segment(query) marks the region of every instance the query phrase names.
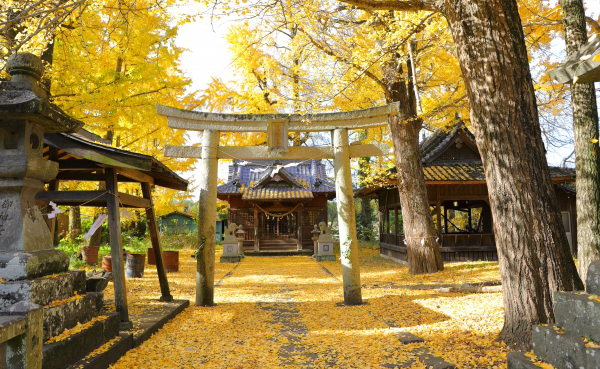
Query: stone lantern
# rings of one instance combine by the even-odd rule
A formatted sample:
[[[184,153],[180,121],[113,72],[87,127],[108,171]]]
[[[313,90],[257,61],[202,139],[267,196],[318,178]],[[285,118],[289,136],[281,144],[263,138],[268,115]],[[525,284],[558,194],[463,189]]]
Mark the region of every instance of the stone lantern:
[[[243,242],[245,239],[245,234],[246,232],[240,228],[236,232],[238,244],[238,254],[240,257],[244,257],[244,251]]]
[[[312,256],[315,257],[319,256],[318,255],[318,239],[321,232],[318,228],[318,227],[315,223],[314,228],[311,232],[312,236],[313,235],[311,239],[313,240],[314,244],[314,252]]]
[[[69,258],[63,251],[54,249],[49,229],[35,202],[35,194],[44,190],[44,183],[55,178],[58,172],[58,163],[43,159],[42,155],[44,132],[73,132],[82,127],[83,123],[73,119],[49,101],[47,93],[39,84],[44,68],[42,61],[32,53],[13,54],[8,60],[6,67],[8,72],[12,77],[10,82],[0,82],[0,279],[9,280],[24,280],[68,271]]]

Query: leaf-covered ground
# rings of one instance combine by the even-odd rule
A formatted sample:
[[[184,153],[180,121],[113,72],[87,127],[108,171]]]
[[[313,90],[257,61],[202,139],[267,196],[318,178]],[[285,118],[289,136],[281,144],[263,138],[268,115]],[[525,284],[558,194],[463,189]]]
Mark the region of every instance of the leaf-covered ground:
[[[443,293],[421,286],[448,283],[499,281],[498,263],[486,262],[449,263],[443,273],[412,276],[407,273],[407,268],[381,258],[376,249],[361,249],[361,275],[365,305],[350,307],[336,305],[343,300],[340,262],[319,263],[308,257],[246,257],[240,264],[222,264],[217,261],[221,252],[217,250],[215,269],[215,297],[217,307],[198,307],[193,305],[195,298],[195,260],[189,257],[192,251],[182,250],[180,257],[180,272],[168,274],[172,293],[176,299],[189,299],[192,305],[169,323],[149,340],[120,359],[113,368],[162,367],[262,368],[291,366],[360,368],[383,367],[426,367],[416,355],[427,348],[429,352],[460,368],[473,367],[486,368],[505,367],[506,347],[493,341],[504,323],[501,293],[468,294],[464,293]],[[130,310],[139,315],[147,306],[147,299],[160,296],[155,268],[148,265],[143,279],[127,279]],[[401,344],[398,339],[399,332],[409,332],[424,339],[425,343]],[[111,283],[107,291],[107,298],[111,297]]]

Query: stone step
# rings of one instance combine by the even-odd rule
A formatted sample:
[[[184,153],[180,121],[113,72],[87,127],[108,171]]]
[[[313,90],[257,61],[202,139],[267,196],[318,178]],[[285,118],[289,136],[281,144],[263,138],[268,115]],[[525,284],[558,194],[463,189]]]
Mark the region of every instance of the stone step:
[[[108,318],[101,320],[63,340],[43,345],[43,360],[42,367],[45,369],[60,369],[65,368],[82,359],[95,350],[118,335],[119,329],[120,317],[118,313],[107,314]]]
[[[554,306],[555,322],[557,326],[565,327],[569,330],[582,336],[589,337],[596,342],[600,342],[600,296],[587,294],[582,292],[554,292]]]
[[[68,272],[35,279],[25,280],[7,281],[0,284],[0,311],[20,301],[28,301],[42,306],[47,305],[53,301],[61,299],[65,299],[73,296],[76,291],[79,294],[85,294],[86,290],[86,280],[85,271],[73,270]]]
[[[67,369],[105,369],[117,361],[129,350],[133,347],[133,334],[123,332],[111,342],[106,343],[107,347],[101,347],[100,352],[97,354],[92,353],[68,367]]]
[[[84,323],[99,315],[103,305],[103,293],[99,292],[91,292],[84,295],[80,295],[72,297],[53,306],[51,304],[44,307],[44,342],[52,337],[60,334],[66,329],[74,327],[79,323]]]
[[[532,369],[541,368],[541,366],[537,365],[528,358],[524,353],[520,352],[512,352],[507,354],[506,358],[507,358],[508,369]]]
[[[532,333],[534,353],[541,361],[551,364],[559,368],[600,368],[600,348],[586,347],[583,337],[578,333],[573,332],[556,325],[550,325],[548,326],[535,326]]]

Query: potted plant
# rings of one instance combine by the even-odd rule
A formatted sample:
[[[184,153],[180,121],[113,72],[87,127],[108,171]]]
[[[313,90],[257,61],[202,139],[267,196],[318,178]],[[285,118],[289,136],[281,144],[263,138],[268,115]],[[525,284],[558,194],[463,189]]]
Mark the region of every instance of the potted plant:
[[[82,259],[89,265],[96,265],[98,262],[98,256],[99,246],[92,246],[89,245],[81,247],[81,251]]]

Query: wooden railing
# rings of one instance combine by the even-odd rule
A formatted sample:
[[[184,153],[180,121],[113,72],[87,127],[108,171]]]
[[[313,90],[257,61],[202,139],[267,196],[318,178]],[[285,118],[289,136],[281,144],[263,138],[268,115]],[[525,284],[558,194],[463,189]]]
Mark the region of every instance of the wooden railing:
[[[495,246],[495,241],[494,234],[491,233],[487,234],[442,234],[442,240],[441,247],[491,247]],[[397,246],[405,246],[404,242],[404,234],[381,233],[379,242]]]

